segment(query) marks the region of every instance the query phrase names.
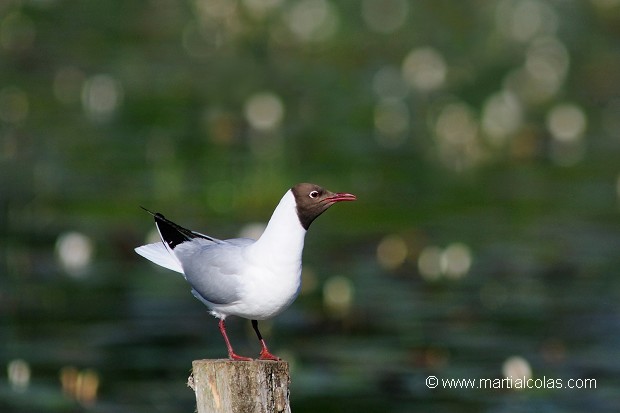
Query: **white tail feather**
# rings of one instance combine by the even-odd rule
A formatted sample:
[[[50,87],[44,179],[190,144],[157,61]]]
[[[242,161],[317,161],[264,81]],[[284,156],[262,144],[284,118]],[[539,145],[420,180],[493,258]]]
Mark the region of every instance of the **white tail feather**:
[[[154,243],[145,245],[135,248],[135,251],[140,255],[156,264],[166,268],[183,274],[183,269],[180,262],[174,255],[174,254],[167,249],[163,242]]]

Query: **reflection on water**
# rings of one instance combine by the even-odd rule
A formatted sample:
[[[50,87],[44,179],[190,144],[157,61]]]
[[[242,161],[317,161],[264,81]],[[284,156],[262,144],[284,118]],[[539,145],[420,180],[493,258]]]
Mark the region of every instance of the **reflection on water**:
[[[185,412],[194,410],[194,396],[185,383],[193,359],[225,357],[217,322],[191,294],[182,277],[142,261],[132,249],[156,237],[151,220],[138,205],[166,213],[182,224],[217,237],[257,236],[284,189],[299,181],[312,181],[359,195],[355,205],[323,216],[306,237],[302,294],[289,310],[263,327],[273,350],[291,362],[293,412],[408,412],[617,411],[620,370],[620,254],[620,167],[620,113],[617,52],[618,0],[573,3],[514,0],[491,2],[440,2],[299,0],[180,2],[0,2],[0,404],[0,412]],[[596,379],[596,389],[470,389],[427,386],[428,376],[444,379]],[[231,319],[227,327],[239,353],[257,354],[259,349],[248,321]]]
[[[59,376],[63,393],[69,397],[76,400],[80,404],[87,406],[93,405],[97,399],[97,393],[99,385],[99,377],[96,371],[88,369],[81,371],[72,366],[62,367]]]
[[[308,235],[307,273],[323,288],[306,290],[290,310],[265,327],[271,343],[292,363],[292,403],[297,411],[398,411],[419,407],[452,411],[502,411],[509,406],[552,411],[577,411],[588,405],[607,412],[619,401],[613,390],[617,385],[620,316],[617,310],[619,286],[613,267],[617,264],[614,246],[620,245],[620,235],[596,225],[563,228],[542,223],[531,229],[539,236],[501,242],[494,236],[481,238],[468,245],[449,242],[444,249],[431,242],[434,232],[442,233],[440,226],[426,232],[427,246],[407,247],[409,236],[405,233],[386,235],[375,245],[348,235],[332,233],[318,223]],[[28,411],[35,407],[51,411],[72,411],[78,405],[97,411],[184,411],[193,408],[193,393],[184,386],[192,359],[225,357],[224,347],[216,329],[216,320],[191,296],[182,278],[130,257],[105,263],[98,252],[88,278],[61,277],[73,268],[52,271],[51,261],[35,278],[15,278],[3,295],[3,361],[6,367],[6,384],[1,387],[3,411]],[[499,379],[503,378],[596,379],[597,389],[565,390],[428,389],[424,382],[428,375],[446,379]],[[231,318],[231,335],[240,351],[250,354],[259,351],[248,322]],[[39,264],[51,258],[42,250],[36,256]],[[397,254],[383,253],[391,243]],[[333,217],[330,227],[342,220],[342,215]],[[459,226],[476,226],[466,219]],[[61,237],[82,237],[70,232]],[[57,254],[58,265],[64,262],[61,254]]]
[[[8,381],[12,389],[17,392],[21,392],[27,389],[30,383],[31,370],[29,364],[22,359],[17,359],[9,361],[7,365],[7,375]]]

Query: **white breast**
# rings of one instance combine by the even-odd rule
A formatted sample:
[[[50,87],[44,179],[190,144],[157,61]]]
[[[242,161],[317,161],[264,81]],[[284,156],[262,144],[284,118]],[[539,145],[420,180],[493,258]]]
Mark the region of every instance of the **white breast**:
[[[251,319],[261,320],[271,318],[277,315],[290,306],[299,294],[301,283],[301,267],[295,269],[291,269],[285,273],[277,274],[279,273],[259,271],[247,278],[247,282],[244,282],[243,290],[241,294],[241,299],[233,308],[227,309],[232,314]]]
[[[225,315],[235,315],[247,318],[260,320],[273,317],[288,307],[298,296],[301,284],[301,260],[306,230],[301,225],[297,215],[295,199],[291,191],[288,191],[277,206],[262,236],[254,243],[243,248],[242,256],[245,263],[245,269],[239,277],[240,281],[240,299],[233,303],[222,306],[211,306],[215,311]]]

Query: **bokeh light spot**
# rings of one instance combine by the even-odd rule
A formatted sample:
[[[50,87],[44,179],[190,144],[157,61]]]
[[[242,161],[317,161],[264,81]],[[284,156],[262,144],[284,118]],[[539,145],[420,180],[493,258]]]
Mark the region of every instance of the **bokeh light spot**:
[[[407,257],[408,253],[408,248],[404,240],[399,235],[393,234],[385,237],[380,241],[377,247],[377,258],[380,265],[384,268],[390,270],[396,269],[402,265]]]
[[[585,114],[581,108],[572,104],[565,103],[558,105],[551,109],[547,116],[546,122],[548,130],[553,138],[550,148],[551,159],[557,164],[563,166],[570,166],[575,164],[582,160],[585,154],[585,143],[583,139],[587,124],[587,119]]]
[[[478,138],[478,121],[474,112],[468,105],[459,102],[455,102],[446,105],[440,111],[437,117],[435,125],[435,135],[437,142],[440,159],[445,166],[456,171],[460,171],[474,166],[483,159],[483,153],[481,145]]]
[[[465,244],[459,243],[454,243],[449,245],[448,245],[441,255],[440,261],[441,271],[449,278],[456,279],[461,278],[468,273],[472,262],[471,250]]]
[[[79,276],[83,275],[85,270],[91,262],[94,250],[93,243],[89,237],[78,232],[67,232],[60,235],[56,243],[56,250],[57,256],[61,264],[70,275],[75,276]]]
[[[557,31],[558,25],[558,18],[556,12],[547,2],[536,0],[501,0],[497,5],[495,16],[496,28],[507,37],[518,42],[526,43],[536,37],[543,34],[553,34]]]
[[[485,102],[483,106],[482,117],[482,128],[489,141],[495,146],[500,146],[506,143],[508,137],[515,133],[522,124],[522,107],[519,101],[513,93],[509,91],[502,91],[490,96]]]
[[[31,373],[31,369],[29,364],[25,360],[21,359],[14,359],[9,362],[7,366],[7,372],[8,380],[13,390],[21,392],[27,389],[30,383]]]
[[[526,52],[526,58],[525,67],[531,75],[542,83],[554,86],[558,88],[563,82],[569,66],[569,56],[565,46],[560,40],[555,37],[549,36],[536,39],[530,46]]]
[[[308,42],[322,41],[328,39],[336,32],[339,22],[337,12],[330,2],[326,0],[300,0],[295,3],[286,15],[286,21],[290,31],[300,40]]]
[[[453,279],[459,279],[466,275],[469,271],[472,263],[472,255],[468,246],[462,243],[450,243],[445,249],[437,246],[428,246],[423,249],[418,257],[418,268],[422,277],[428,280],[436,280],[442,277]]]
[[[526,57],[524,66],[513,70],[505,77],[504,86],[509,89],[524,102],[532,104],[538,104],[546,101],[558,94],[566,78],[570,62],[570,57],[564,44],[556,38],[551,36],[537,38],[531,43],[526,51]]]
[[[441,247],[433,246],[426,246],[421,252],[418,258],[418,268],[422,277],[428,280],[436,280],[440,278],[442,269],[441,267],[442,253]]]
[[[402,65],[402,75],[405,81],[412,87],[421,91],[431,91],[439,88],[445,83],[447,72],[447,66],[443,57],[438,51],[430,47],[425,47],[412,50],[405,58]]]
[[[522,41],[527,41],[539,31],[542,24],[541,7],[539,1],[531,1],[521,1],[517,3],[513,10],[510,28],[511,35],[516,39]]]
[[[60,380],[63,392],[68,396],[76,400],[84,405],[92,405],[96,400],[100,382],[99,374],[95,371],[91,369],[78,370],[77,368],[70,366],[65,366],[60,371]]]
[[[105,74],[98,74],[87,79],[83,86],[81,95],[83,107],[90,118],[97,121],[105,121],[109,119],[118,108],[123,98],[123,90],[121,85],[116,79],[109,75]]]
[[[561,141],[572,142],[581,139],[586,129],[587,120],[584,111],[579,107],[573,104],[564,103],[556,106],[548,113],[546,121],[547,127],[553,138]]]
[[[404,0],[362,0],[362,17],[369,28],[374,31],[380,33],[390,33],[394,32],[403,26],[406,21],[409,9],[409,4]]]
[[[456,144],[461,143],[465,144],[475,139],[477,135],[478,127],[474,114],[471,109],[467,105],[460,103],[452,103],[444,107],[439,114],[436,123],[435,129],[437,137],[442,141]]]
[[[530,364],[526,359],[520,356],[511,356],[505,360],[502,366],[502,373],[504,377],[514,379],[525,379],[526,381],[532,378],[532,372]],[[524,386],[522,387],[514,387],[517,389],[522,389],[527,388]]]
[[[264,92],[250,96],[246,101],[244,110],[246,119],[254,129],[261,131],[267,131],[277,129],[280,125],[284,116],[284,106],[281,99],[276,95],[270,92]]]
[[[301,294],[308,294],[316,291],[319,285],[318,279],[317,275],[314,270],[306,266],[302,266],[302,279]]]
[[[570,61],[568,53],[564,44],[554,37],[546,37],[534,40],[526,52],[526,58],[525,67],[527,75],[532,83],[530,91],[534,101],[543,101],[557,94],[564,82]]]
[[[228,0],[211,0],[207,1],[201,0],[195,0],[194,3],[199,15],[205,20],[212,19],[225,19],[230,17],[236,12],[237,2]]]
[[[326,281],[323,288],[323,292],[324,304],[327,310],[332,316],[339,317],[346,316],[349,312],[353,303],[354,291],[354,286],[350,279],[343,276],[333,276]]]
[[[243,4],[244,6],[254,18],[261,19],[268,15],[282,5],[283,0],[243,0]]]

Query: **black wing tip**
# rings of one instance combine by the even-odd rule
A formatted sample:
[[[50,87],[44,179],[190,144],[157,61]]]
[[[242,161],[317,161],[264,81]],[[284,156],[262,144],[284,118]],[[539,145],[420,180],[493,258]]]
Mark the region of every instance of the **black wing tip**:
[[[153,216],[161,237],[163,241],[169,245],[173,249],[181,243],[197,238],[202,238],[210,241],[217,242],[217,240],[208,236],[185,228],[169,220],[162,214],[153,212],[143,206],[139,206],[144,210]]]
[[[161,219],[165,219],[164,215],[158,212],[157,213],[153,212],[146,208],[142,206],[139,207],[143,209],[143,210],[150,214],[157,220],[158,218]]]
[[[154,213],[145,207],[141,205],[140,204],[140,208],[147,212],[148,213],[154,216],[156,214]]]

